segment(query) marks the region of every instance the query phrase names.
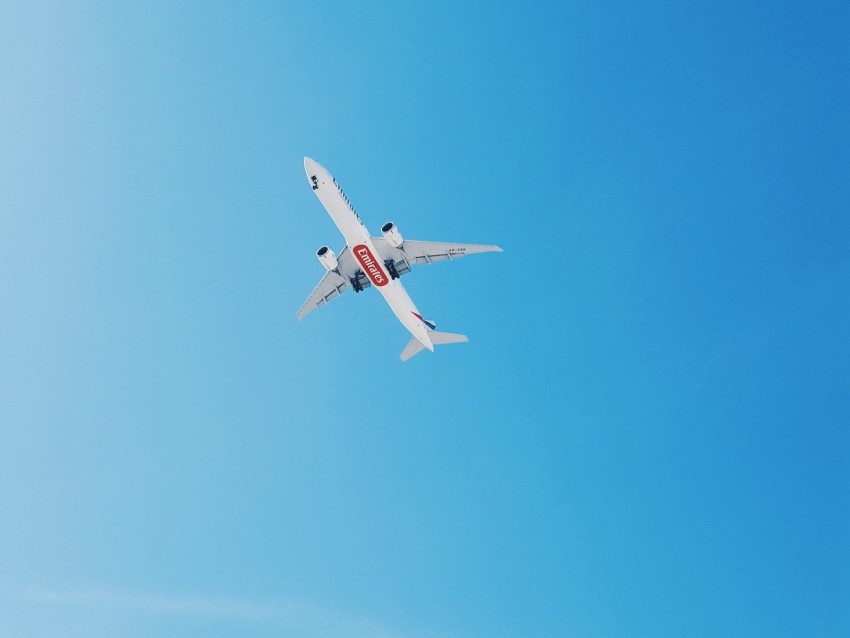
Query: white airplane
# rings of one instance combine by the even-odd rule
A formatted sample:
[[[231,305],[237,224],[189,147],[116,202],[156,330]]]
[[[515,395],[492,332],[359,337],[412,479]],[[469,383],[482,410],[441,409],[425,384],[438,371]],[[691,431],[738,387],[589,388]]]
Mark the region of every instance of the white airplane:
[[[309,184],[346,240],[346,244],[338,256],[327,246],[323,246],[315,253],[327,272],[296,315],[299,320],[316,308],[328,302],[351,287],[357,293],[370,286],[376,287],[400,321],[413,337],[400,355],[401,361],[406,361],[426,348],[432,352],[437,345],[469,341],[465,335],[437,332],[435,322],[424,319],[398,278],[410,271],[413,265],[455,259],[471,254],[503,251],[498,246],[469,244],[441,243],[404,240],[393,222],[388,222],[382,226],[382,237],[372,237],[338,183],[325,168],[309,157],[304,157],[304,165]]]

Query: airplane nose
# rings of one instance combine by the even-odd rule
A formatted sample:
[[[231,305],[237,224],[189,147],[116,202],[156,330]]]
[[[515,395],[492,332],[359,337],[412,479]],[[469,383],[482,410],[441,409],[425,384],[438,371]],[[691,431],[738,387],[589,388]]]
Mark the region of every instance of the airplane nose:
[[[320,182],[324,181],[324,171],[319,163],[312,159],[305,156],[304,159],[304,164],[305,172],[309,182],[314,190],[316,190]]]

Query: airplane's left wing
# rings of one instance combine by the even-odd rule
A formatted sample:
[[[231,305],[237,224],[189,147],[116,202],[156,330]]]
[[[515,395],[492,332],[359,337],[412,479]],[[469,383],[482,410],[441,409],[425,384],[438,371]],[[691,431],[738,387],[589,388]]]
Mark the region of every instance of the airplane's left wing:
[[[491,245],[433,242],[410,240],[405,240],[400,248],[395,248],[383,237],[373,237],[372,241],[384,261],[392,260],[399,275],[403,275],[409,272],[414,264],[428,264],[440,261],[454,260],[469,255],[490,252],[503,252],[499,246]]]
[[[337,269],[333,271],[327,271],[311,294],[299,310],[296,316],[299,320],[313,310],[335,298],[351,287],[351,279],[356,278],[362,289],[371,285],[368,279],[359,269],[347,245],[337,257],[338,265]]]

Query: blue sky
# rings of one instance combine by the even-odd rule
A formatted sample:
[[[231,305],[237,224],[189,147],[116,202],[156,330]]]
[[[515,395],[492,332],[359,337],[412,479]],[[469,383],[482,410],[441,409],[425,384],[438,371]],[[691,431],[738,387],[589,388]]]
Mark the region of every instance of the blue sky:
[[[0,635],[25,636],[489,637],[494,636],[845,636],[850,634],[850,311],[850,186],[850,15],[842,3],[484,3],[328,3],[5,3],[0,6]],[[391,218],[410,239],[498,243],[506,252],[417,269],[404,282],[420,309],[447,331],[467,333],[471,342],[398,362],[408,336],[375,291],[344,296],[297,323],[294,314],[322,274],[314,250],[343,241],[305,182],[303,155],[315,157],[335,175],[372,231]]]

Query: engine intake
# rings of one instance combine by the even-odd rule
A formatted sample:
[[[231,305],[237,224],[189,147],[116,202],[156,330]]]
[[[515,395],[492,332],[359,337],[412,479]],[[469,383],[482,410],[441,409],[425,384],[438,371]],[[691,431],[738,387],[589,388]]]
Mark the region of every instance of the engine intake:
[[[381,231],[384,237],[393,248],[401,248],[404,240],[403,237],[393,222],[389,221],[382,226]]]
[[[316,253],[316,255],[321,264],[329,271],[336,270],[338,266],[338,262],[335,253],[327,246],[322,246]]]

